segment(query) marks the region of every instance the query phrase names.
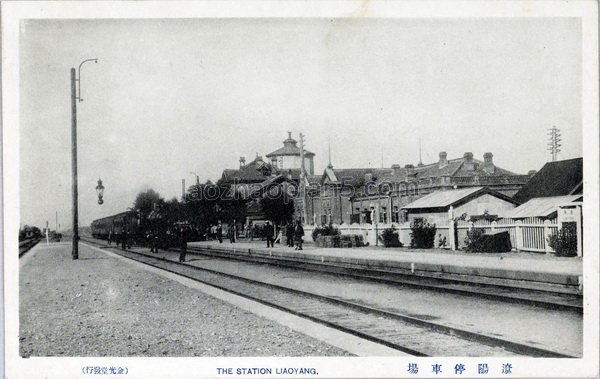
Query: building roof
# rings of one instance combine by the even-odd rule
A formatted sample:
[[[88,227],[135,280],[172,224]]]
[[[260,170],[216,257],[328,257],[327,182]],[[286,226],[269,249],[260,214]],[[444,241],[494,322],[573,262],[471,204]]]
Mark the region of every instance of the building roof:
[[[253,161],[238,169],[224,169],[220,182],[223,183],[232,183],[236,182],[241,183],[259,183],[269,178],[272,171],[272,166],[268,163],[264,162],[260,156],[257,156]]]
[[[560,206],[568,205],[583,199],[583,195],[579,194],[580,195],[573,195],[550,197],[546,197],[534,198],[519,206],[513,209],[503,216],[507,218],[517,219],[516,218],[541,217],[548,217],[558,210]]]
[[[290,183],[293,185],[297,185],[286,175],[279,174],[270,178],[260,183],[252,184],[250,188],[250,191],[247,196],[255,199],[261,196],[267,191],[274,186],[280,185],[284,183]]]
[[[446,208],[452,206],[458,205],[478,196],[485,194],[489,194],[502,199],[516,204],[516,202],[510,198],[498,192],[485,187],[472,187],[453,190],[444,190],[436,191],[420,198],[401,208],[410,210],[436,208]]]
[[[328,167],[325,170],[323,175],[321,177],[323,181],[327,177],[331,183],[341,184],[345,186],[361,187],[369,181],[376,182],[381,177],[390,173],[392,169],[386,168],[362,168],[340,169],[336,169]],[[368,175],[372,176],[370,180],[367,179]]]
[[[301,155],[301,151],[300,147],[298,147],[294,145],[295,146],[285,146],[278,149],[266,155],[266,157],[281,156],[299,156]],[[305,149],[304,152],[305,157],[310,157],[315,155],[315,154]]]
[[[301,149],[297,145],[297,141],[291,137],[291,132],[288,132],[288,138],[283,141],[284,146],[266,155],[269,158],[275,156],[301,156]],[[315,154],[311,152],[304,149],[304,155],[307,157],[311,157],[315,155]]]
[[[443,177],[441,176],[464,177],[472,177],[476,176],[485,177],[516,176],[517,174],[494,165],[490,166],[486,166],[484,162],[476,159],[472,159],[473,165],[472,170],[465,165],[466,157],[459,158],[447,160],[445,164],[438,162],[421,166],[405,167],[399,167],[394,170],[389,170],[390,173],[379,178],[379,182],[396,182],[410,180],[416,180]]]
[[[582,185],[583,179],[583,158],[577,158],[573,159],[551,162],[547,162],[513,197],[522,204],[533,198],[542,197],[564,196],[574,194],[583,193]]]

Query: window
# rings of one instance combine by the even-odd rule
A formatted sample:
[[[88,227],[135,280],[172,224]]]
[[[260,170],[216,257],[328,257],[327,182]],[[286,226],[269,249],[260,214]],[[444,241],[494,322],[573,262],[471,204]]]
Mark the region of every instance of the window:
[[[394,206],[393,209],[391,217],[391,222],[394,223],[398,223],[399,221],[399,213],[398,206]]]
[[[365,223],[370,224],[372,223],[372,210],[365,208],[364,213],[365,211]]]
[[[382,207],[381,210],[379,219],[380,223],[387,223],[387,207]]]

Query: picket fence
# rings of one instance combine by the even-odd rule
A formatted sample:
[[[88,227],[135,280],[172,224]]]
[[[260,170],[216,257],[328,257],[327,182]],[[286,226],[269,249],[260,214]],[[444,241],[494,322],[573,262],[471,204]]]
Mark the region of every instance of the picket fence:
[[[455,242],[457,250],[464,248],[468,230],[475,228],[487,231],[508,231],[513,250],[548,253],[553,252],[547,241],[549,236],[558,231],[559,227],[557,219],[545,220],[540,218],[512,219],[504,218],[496,221],[480,220],[474,222],[464,221],[457,221],[456,226],[450,221],[445,225],[436,225],[436,232],[435,247],[450,249]],[[400,224],[379,224],[375,225],[365,224],[352,224],[332,225],[340,230],[341,234],[345,235],[349,234],[362,235],[365,241],[372,245],[382,244],[377,240],[376,235],[380,235],[385,229],[393,226],[398,232],[400,241],[406,246],[410,246],[410,222]],[[305,226],[305,240],[312,241],[311,234],[314,226]]]

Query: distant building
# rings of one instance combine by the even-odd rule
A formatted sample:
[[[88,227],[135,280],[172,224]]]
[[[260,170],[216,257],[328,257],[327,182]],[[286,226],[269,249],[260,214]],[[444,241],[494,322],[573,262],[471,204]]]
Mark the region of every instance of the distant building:
[[[523,204],[533,198],[563,196],[583,194],[583,158],[576,158],[567,160],[548,162],[544,165],[540,171],[534,174],[528,182],[514,195],[514,199]]]
[[[223,172],[219,183],[227,184],[240,183],[260,183],[270,178],[274,168],[268,163],[263,161],[262,157],[257,154],[255,159],[246,165],[245,157],[240,157],[240,164],[239,169],[225,169]]]
[[[246,163],[245,157],[239,157],[239,169],[225,169],[218,184],[228,186],[230,191],[235,191],[243,198],[250,196],[254,199],[248,203],[247,212],[247,221],[255,223],[265,222],[264,217],[259,203],[257,194],[261,194],[273,186],[298,186],[300,180],[301,166],[301,149],[297,145],[297,141],[291,137],[291,132],[288,132],[288,138],[283,141],[283,147],[265,155],[269,160],[265,160],[257,153],[253,161]],[[314,153],[304,150],[305,178],[311,178],[314,171]],[[298,196],[294,201],[297,217],[301,217],[303,204],[302,197]]]
[[[272,152],[266,155],[267,160],[264,160],[257,152],[256,157],[253,161],[246,163],[246,158],[242,156],[239,160],[239,169],[224,169],[219,183],[259,183],[279,174],[286,175],[296,181],[299,180],[301,168],[301,149],[297,145],[297,141],[291,137],[291,132],[288,132],[288,138],[283,141],[283,147]],[[305,168],[307,175],[314,175],[314,158],[315,154],[306,150],[304,152]]]
[[[485,153],[482,161],[473,158],[473,154],[469,152],[465,153],[462,158],[448,159],[446,152],[440,152],[438,162],[425,165],[416,165],[408,164],[403,167],[395,165],[388,169],[350,169],[336,170],[331,165],[325,171],[320,182],[321,190],[311,192],[312,217],[315,224],[330,223],[370,223],[374,221],[385,224],[402,222],[406,219],[401,210],[406,205],[434,191],[478,187],[486,187],[510,198],[523,187],[531,177],[527,175],[519,175],[494,165],[492,153]]]
[[[482,215],[486,213],[493,215],[504,214],[514,209],[518,204],[514,199],[486,187],[473,187],[460,189],[441,191],[437,191],[424,196],[402,208],[406,213],[407,221],[412,223],[417,219],[421,219],[425,222],[438,225],[447,225],[449,219],[463,214],[472,215]]]
[[[292,169],[293,170],[299,170],[301,167],[301,148],[297,145],[297,141],[291,137],[291,132],[288,132],[288,138],[282,142],[284,146],[266,155],[269,160],[272,167],[280,171]],[[314,175],[314,163],[313,159],[315,154],[305,149],[304,152],[305,170],[310,175]]]

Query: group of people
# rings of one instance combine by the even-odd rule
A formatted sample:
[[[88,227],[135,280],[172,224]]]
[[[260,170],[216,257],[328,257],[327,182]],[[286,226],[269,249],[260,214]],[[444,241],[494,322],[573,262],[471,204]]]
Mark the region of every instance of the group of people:
[[[169,229],[165,232],[165,236],[169,241],[171,245],[174,241],[176,246],[180,247],[181,251],[180,253],[179,262],[185,262],[185,258],[187,253],[187,243],[189,238],[188,236],[189,232],[183,227],[178,227],[180,228]],[[146,241],[150,248],[150,253],[158,253],[158,249],[160,242],[160,233],[156,230],[148,230],[146,234]]]
[[[110,230],[107,237],[107,241],[108,245],[112,245],[113,240],[117,246],[121,245],[122,249],[126,249],[131,248],[131,239],[130,241],[128,230],[124,229],[123,228],[122,233],[114,233],[113,230]]]
[[[163,234],[156,230],[151,229],[146,231],[145,237],[146,243],[150,248],[151,253],[158,253],[161,244],[171,246],[178,246],[180,250],[179,262],[185,262],[187,251],[187,243],[190,238],[188,231],[183,227],[168,228]],[[270,221],[266,222],[262,229],[267,242],[267,247],[274,247],[275,242],[281,242],[285,232],[286,241],[288,247],[293,247],[297,250],[302,250],[304,235],[304,230],[300,219],[294,222],[290,222],[280,228],[276,228]],[[115,233],[111,230],[108,235],[107,241],[109,245],[114,241],[124,249],[131,248],[131,243],[128,231],[124,230],[120,233]],[[214,235],[222,244],[223,240],[223,227],[220,221],[211,231],[214,231]],[[228,226],[226,232],[231,244],[236,241],[235,225],[232,224]]]
[[[274,247],[275,242],[281,241],[283,233],[283,230],[285,230],[285,235],[288,248],[289,247],[293,247],[297,250],[302,250],[302,246],[304,237],[304,230],[301,222],[302,221],[298,220],[293,223],[287,223],[282,229],[281,228],[276,238],[275,235],[275,227],[267,220],[265,227],[265,232],[267,243],[267,247]]]
[[[223,226],[221,222],[220,222],[215,226],[211,227],[211,231],[214,231],[214,237],[220,242],[218,243],[223,243]],[[226,231],[228,237],[230,241],[230,243],[232,243],[236,242],[236,232],[235,223],[230,223]]]

